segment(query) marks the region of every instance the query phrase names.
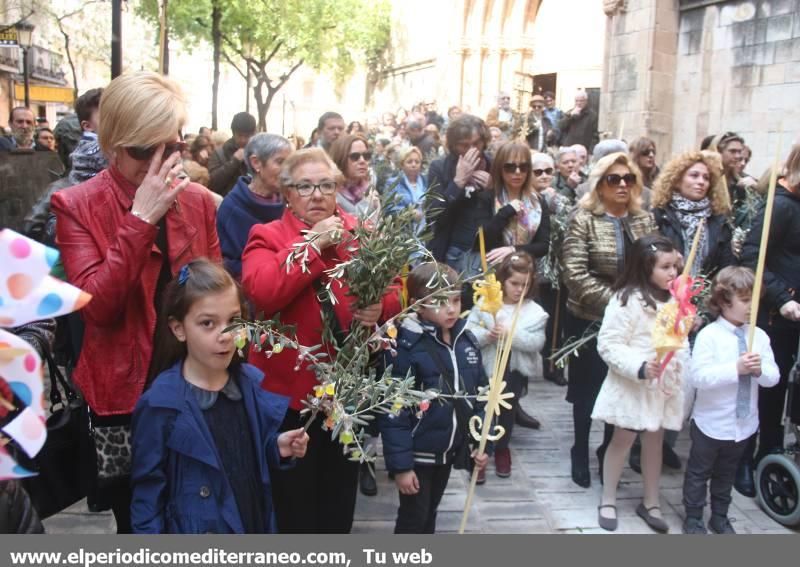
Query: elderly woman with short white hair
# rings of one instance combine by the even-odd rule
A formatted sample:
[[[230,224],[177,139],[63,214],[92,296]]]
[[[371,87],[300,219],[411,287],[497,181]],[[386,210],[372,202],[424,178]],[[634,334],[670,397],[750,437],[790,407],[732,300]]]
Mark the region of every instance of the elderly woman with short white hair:
[[[231,191],[225,197],[218,211],[217,225],[225,266],[234,277],[239,278],[241,273],[241,256],[252,227],[257,224],[267,223],[279,219],[283,214],[285,203],[280,191],[279,177],[283,163],[292,152],[292,144],[285,138],[276,134],[260,133],[250,139],[244,149],[244,160],[249,174],[239,178]]]
[[[54,194],[51,202],[57,221],[57,239],[68,280],[94,297],[80,314],[86,324],[81,351],[73,376],[89,407],[96,459],[92,458],[87,476],[96,482],[89,495],[89,504],[94,510],[113,509],[118,533],[130,533],[131,492],[129,485],[130,465],[128,435],[133,410],[146,385],[152,355],[157,311],[165,286],[187,262],[203,256],[216,261],[221,259],[215,221],[215,204],[207,189],[188,180],[182,170],[180,133],[186,121],[186,100],[177,83],[154,73],[142,72],[117,76],[104,91],[100,103],[99,144],[110,166],[88,181]]]
[[[337,328],[346,332],[354,321],[371,328],[380,320],[385,320],[400,311],[398,293],[388,292],[380,303],[358,309],[346,283],[330,286],[337,300],[333,303],[327,295],[318,293],[329,281],[329,270],[352,257],[355,242],[342,242],[341,233],[355,229],[357,220],[337,206],[337,191],[344,177],[328,155],[320,148],[298,150],[287,158],[281,171],[281,191],[288,205],[280,220],[254,226],[242,257],[242,286],[256,309],[270,319],[280,313],[281,323],[295,326],[298,344],[313,346],[319,344],[330,357],[336,357],[336,349],[323,335],[322,324],[326,321],[332,336],[338,336]],[[291,471],[274,471],[272,480],[278,531],[282,533],[349,533],[353,522],[359,466],[347,458],[338,442],[317,425],[307,431],[311,437],[306,455]],[[300,415],[304,401],[319,382],[309,362],[298,361],[296,351],[286,350],[268,357],[262,352],[251,351],[248,361],[266,373],[262,386],[265,390],[290,397],[290,405],[281,431],[302,427],[307,417]],[[285,262],[296,246],[306,241],[306,234],[319,234],[315,247],[308,247],[308,262]]]

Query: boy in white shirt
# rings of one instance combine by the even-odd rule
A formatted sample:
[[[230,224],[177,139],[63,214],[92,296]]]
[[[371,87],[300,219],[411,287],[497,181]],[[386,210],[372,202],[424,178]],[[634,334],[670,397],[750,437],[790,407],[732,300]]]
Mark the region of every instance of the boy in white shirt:
[[[690,381],[697,391],[691,426],[692,445],[683,485],[683,502],[687,514],[682,530],[688,534],[707,534],[702,518],[710,478],[711,506],[712,514],[708,526],[713,533],[735,534],[727,516],[736,469],[749,440],[758,430],[758,387],[773,387],[779,380],[780,375],[766,333],[758,327],[755,331],[752,352],[746,352],[752,294],[755,278],[751,270],[741,267],[726,267],[713,280],[708,308],[718,319],[700,331],[695,342],[692,358]]]

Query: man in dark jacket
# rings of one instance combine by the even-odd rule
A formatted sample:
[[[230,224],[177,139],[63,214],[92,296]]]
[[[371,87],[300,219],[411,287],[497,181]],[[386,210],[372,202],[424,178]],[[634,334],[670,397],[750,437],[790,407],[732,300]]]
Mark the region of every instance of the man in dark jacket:
[[[489,140],[489,132],[485,122],[477,117],[465,114],[452,121],[447,131],[448,156],[432,161],[429,171],[429,192],[435,197],[429,208],[428,224],[433,226],[433,237],[428,246],[436,259],[445,262],[459,272],[467,268],[468,252],[472,251],[479,227],[492,216],[493,200],[489,170],[489,157],[484,152]]]
[[[246,175],[247,171],[244,162],[244,148],[256,130],[256,119],[247,112],[240,112],[234,116],[231,125],[233,136],[213,152],[209,159],[210,189],[223,196],[231,190],[240,176]]]
[[[770,453],[782,450],[784,441],[783,412],[789,374],[794,364],[800,338],[800,276],[800,176],[796,171],[798,156],[794,150],[787,160],[787,177],[780,179],[776,189],[763,276],[764,294],[759,307],[758,326],[766,331],[781,375],[779,383],[771,388],[759,388],[759,426],[758,451],[754,458],[755,436],[740,463],[734,486],[742,494],[752,497],[756,495],[753,473],[753,469],[759,459]],[[752,227],[742,247],[741,264],[755,270],[758,261],[764,217],[764,208],[754,218]]]
[[[561,133],[560,144],[563,146],[569,146],[577,144],[582,144],[591,154],[595,144],[599,141],[598,126],[598,116],[592,109],[588,108],[588,95],[583,91],[578,91],[575,96],[575,106],[565,114],[558,126]]]

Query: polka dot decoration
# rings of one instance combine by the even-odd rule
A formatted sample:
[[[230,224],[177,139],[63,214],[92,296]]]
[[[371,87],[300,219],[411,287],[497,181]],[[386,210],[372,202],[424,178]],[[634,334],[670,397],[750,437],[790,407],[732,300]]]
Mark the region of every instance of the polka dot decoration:
[[[8,229],[0,230],[0,327],[18,326],[33,321],[66,314],[85,306],[91,299],[91,295],[49,274],[60,257],[57,251]],[[30,456],[34,457],[41,449],[46,439],[43,378],[43,369],[40,358],[31,345],[4,329],[0,328],[0,346],[7,353],[0,360],[0,374],[15,394],[15,404],[22,406],[21,411],[9,422],[3,424],[3,435],[9,437]],[[11,454],[0,447],[0,480],[28,477],[34,474],[16,463]]]
[[[23,273],[15,273],[6,279],[6,285],[12,298],[18,300],[27,295],[33,288],[34,283],[31,277]]]
[[[12,241],[10,245],[10,251],[13,257],[20,259],[24,259],[28,257],[31,253],[31,247],[28,243],[26,239],[22,238],[17,238]]]
[[[44,317],[48,317],[60,310],[63,305],[63,301],[60,296],[54,293],[48,293],[41,300],[37,309],[37,315]]]

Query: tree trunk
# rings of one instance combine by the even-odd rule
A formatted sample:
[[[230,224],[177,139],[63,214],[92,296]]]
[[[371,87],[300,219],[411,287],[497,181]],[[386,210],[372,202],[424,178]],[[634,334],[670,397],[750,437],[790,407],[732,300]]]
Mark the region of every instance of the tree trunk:
[[[79,94],[79,90],[76,69],[71,53],[70,46],[70,37],[66,32],[62,24],[61,20],[58,20],[58,26],[64,38],[64,47],[66,56],[71,70],[73,82],[73,105]]]
[[[217,112],[218,102],[219,78],[220,73],[221,33],[220,27],[221,19],[221,12],[219,0],[212,0],[212,29],[213,55],[213,72],[212,95],[212,122],[211,126],[212,130],[217,130],[218,126],[218,116]]]

